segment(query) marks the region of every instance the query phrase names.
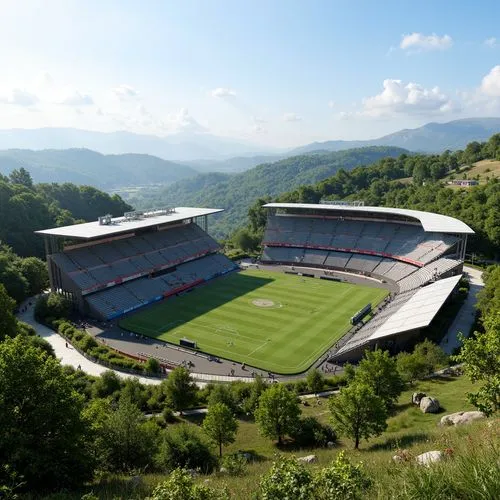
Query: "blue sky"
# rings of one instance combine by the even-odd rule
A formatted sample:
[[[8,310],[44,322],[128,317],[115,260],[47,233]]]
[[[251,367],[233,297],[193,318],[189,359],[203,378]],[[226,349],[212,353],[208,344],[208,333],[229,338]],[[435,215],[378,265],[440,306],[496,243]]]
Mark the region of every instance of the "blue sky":
[[[372,138],[407,127],[415,127],[430,121],[446,121],[468,116],[500,116],[500,2],[474,2],[286,1],[142,1],[0,0],[0,62],[3,70],[0,80],[0,128],[55,126],[67,126],[106,131],[123,130],[160,135],[210,133],[262,145],[278,147],[300,145],[316,140]]]

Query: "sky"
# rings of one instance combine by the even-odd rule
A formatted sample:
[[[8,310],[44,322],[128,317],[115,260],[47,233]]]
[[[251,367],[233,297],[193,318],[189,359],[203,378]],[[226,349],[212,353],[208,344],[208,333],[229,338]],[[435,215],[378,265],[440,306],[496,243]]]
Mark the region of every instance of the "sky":
[[[456,119],[479,116],[500,116],[500,1],[405,1],[235,0],[121,1],[107,0],[0,0],[0,128],[72,127],[102,131],[124,130],[161,136],[174,135],[212,134],[267,147],[291,147],[322,140],[375,138],[401,129],[418,127],[430,121],[444,122]]]

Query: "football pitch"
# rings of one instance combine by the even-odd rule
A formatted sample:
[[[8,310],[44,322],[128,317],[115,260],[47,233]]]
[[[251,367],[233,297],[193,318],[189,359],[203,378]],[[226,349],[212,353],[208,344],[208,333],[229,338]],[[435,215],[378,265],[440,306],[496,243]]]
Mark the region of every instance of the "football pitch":
[[[247,270],[225,276],[180,296],[168,299],[120,321],[120,326],[127,330],[179,345],[179,339],[185,338],[196,342],[200,351],[279,374],[293,374],[303,372],[350,328],[350,318],[370,301],[374,307],[388,294],[387,290],[275,272],[255,270]]]

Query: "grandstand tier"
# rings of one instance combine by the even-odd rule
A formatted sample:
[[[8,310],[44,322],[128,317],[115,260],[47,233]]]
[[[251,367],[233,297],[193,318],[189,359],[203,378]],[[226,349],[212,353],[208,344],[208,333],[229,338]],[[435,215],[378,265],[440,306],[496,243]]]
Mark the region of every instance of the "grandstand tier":
[[[202,209],[181,207],[156,209],[148,212],[130,212],[120,218],[102,217],[95,222],[39,231],[46,239],[47,257],[52,290],[69,295],[83,314],[106,320],[112,319],[162,298],[185,290],[207,280],[235,269],[235,265],[224,256],[218,253],[219,245],[206,231],[208,214],[222,211],[218,209]]]
[[[437,214],[409,210],[345,205],[271,203],[264,206],[268,209],[267,223],[263,240],[262,263],[331,269],[374,277],[384,282],[389,281],[397,285],[399,292],[379,308],[374,317],[365,324],[354,327],[337,346],[337,351],[342,355],[357,350],[366,344],[384,323],[388,321],[417,294],[424,298],[433,290],[431,285],[446,277],[461,275],[466,246],[467,235],[474,232],[461,221]],[[412,326],[411,318],[405,317],[406,324],[399,325],[401,330],[406,332],[408,324]],[[453,289],[447,289],[448,296]]]

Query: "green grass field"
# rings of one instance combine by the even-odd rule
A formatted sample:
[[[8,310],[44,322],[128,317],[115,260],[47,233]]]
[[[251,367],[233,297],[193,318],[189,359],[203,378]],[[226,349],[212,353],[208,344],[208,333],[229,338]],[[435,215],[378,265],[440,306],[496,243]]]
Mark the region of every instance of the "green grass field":
[[[350,317],[369,302],[376,306],[387,294],[386,290],[279,273],[252,270],[232,274],[178,297],[171,298],[134,315],[120,321],[120,326],[128,330],[176,344],[183,338],[196,341],[201,351],[276,373],[287,374],[299,373],[305,370],[346,332],[350,325]]]

